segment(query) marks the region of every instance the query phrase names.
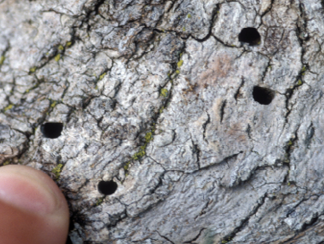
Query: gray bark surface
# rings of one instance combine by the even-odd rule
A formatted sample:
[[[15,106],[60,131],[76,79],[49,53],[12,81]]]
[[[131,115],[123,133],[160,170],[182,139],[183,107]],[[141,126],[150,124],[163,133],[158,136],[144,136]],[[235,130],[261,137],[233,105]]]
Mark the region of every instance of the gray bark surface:
[[[324,241],[324,162],[323,61],[324,16],[323,3],[319,0],[243,0],[239,1],[203,0],[168,1],[164,0],[29,0],[0,0],[0,163],[28,165],[44,171],[56,180],[68,200],[71,216],[71,243],[151,243],[155,244],[174,243],[210,244],[215,243],[319,243]],[[58,138],[46,138],[40,129],[45,122],[63,122],[63,130]],[[255,27],[261,36],[260,42],[250,45],[238,39],[242,28]],[[98,191],[98,183],[104,180],[117,182],[118,188],[113,194],[105,196]],[[261,104],[255,96],[255,87],[261,87],[261,100],[272,94],[269,104]]]

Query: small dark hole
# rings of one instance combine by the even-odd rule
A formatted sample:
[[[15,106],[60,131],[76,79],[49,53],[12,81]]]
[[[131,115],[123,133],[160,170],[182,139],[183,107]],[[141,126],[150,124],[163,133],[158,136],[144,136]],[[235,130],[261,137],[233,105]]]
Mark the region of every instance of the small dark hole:
[[[43,133],[44,137],[54,139],[54,138],[58,138],[61,134],[63,128],[63,124],[61,123],[53,122],[49,122],[44,124],[41,126],[41,132]]]
[[[255,101],[261,104],[265,105],[269,105],[272,101],[274,97],[275,93],[271,90],[270,89],[257,86],[256,85],[253,89],[253,97]]]
[[[116,183],[113,181],[100,181],[98,185],[98,189],[100,193],[106,195],[110,195],[114,193],[117,189],[117,183]]]
[[[256,28],[253,28],[249,27],[247,28],[243,28],[240,33],[239,36],[239,41],[241,42],[245,42],[250,44],[251,46],[260,44],[261,40],[261,37],[259,33]]]

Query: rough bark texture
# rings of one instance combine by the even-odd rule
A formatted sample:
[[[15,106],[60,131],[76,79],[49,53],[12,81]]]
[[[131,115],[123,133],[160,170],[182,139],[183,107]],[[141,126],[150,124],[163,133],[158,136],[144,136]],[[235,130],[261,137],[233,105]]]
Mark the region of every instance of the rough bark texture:
[[[70,236],[72,243],[200,243],[319,243],[324,241],[324,113],[322,108],[324,101],[323,53],[324,18],[323,3],[319,0],[243,0],[239,1],[203,0],[168,1],[164,0],[0,0],[0,164],[19,163],[45,171],[56,180],[69,202],[72,222]],[[58,138],[48,138],[41,129],[45,122],[62,122],[64,128]],[[248,43],[239,41],[240,32],[247,27],[255,28],[262,38]],[[103,180],[117,182],[117,192],[106,196],[98,192],[98,183]]]

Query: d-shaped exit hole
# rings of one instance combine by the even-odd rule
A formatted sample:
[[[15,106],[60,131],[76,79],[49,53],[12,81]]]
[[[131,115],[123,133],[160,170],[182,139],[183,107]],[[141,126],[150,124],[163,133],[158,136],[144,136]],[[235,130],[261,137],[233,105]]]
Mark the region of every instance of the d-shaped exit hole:
[[[248,44],[252,46],[256,45],[259,45],[261,42],[261,37],[259,33],[256,28],[248,27],[247,28],[243,28],[240,33],[238,37],[240,42],[250,43]]]
[[[118,186],[116,182],[112,181],[100,181],[98,185],[98,190],[101,194],[108,195],[112,195],[116,191]]]
[[[54,139],[54,138],[58,138],[60,136],[63,129],[63,124],[58,122],[49,122],[42,125],[41,126],[41,132],[42,132],[44,137]]]
[[[253,95],[254,100],[259,103],[263,105],[269,105],[272,101],[275,95],[275,92],[270,89],[262,87],[256,86],[254,86],[252,95]]]

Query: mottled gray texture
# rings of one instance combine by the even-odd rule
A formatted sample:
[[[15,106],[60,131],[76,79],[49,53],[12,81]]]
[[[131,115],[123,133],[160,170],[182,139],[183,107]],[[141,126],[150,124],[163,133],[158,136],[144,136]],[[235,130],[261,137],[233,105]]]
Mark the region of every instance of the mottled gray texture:
[[[72,243],[148,243],[190,243],[194,244],[229,243],[318,243],[324,241],[324,160],[323,63],[324,10],[321,0],[204,1],[200,0],[166,1],[162,0],[143,1],[55,0],[15,1],[3,0],[0,4],[0,164],[24,164],[45,171],[56,180],[69,202],[72,225],[70,236]],[[254,46],[238,41],[239,32],[246,27],[255,27],[261,35],[261,42]],[[40,126],[46,122],[63,122],[62,135],[56,139],[44,138]],[[253,99],[254,86],[266,87],[273,92],[274,97],[269,105],[263,105]],[[114,180],[118,185],[117,191],[109,196],[101,195],[96,187],[101,180]]]

